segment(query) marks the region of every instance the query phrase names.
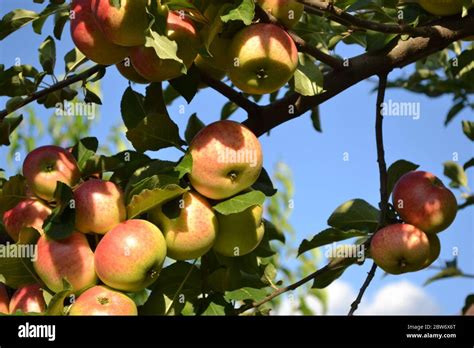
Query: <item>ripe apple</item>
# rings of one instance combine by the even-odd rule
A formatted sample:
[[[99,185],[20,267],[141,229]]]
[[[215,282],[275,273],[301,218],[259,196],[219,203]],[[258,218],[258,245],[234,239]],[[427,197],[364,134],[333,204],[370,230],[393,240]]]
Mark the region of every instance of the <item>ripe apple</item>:
[[[39,238],[37,245],[37,259],[32,263],[38,275],[48,288],[55,292],[59,292],[63,290],[63,278],[65,278],[72,286],[76,292],[96,284],[98,279],[95,273],[94,262],[94,255],[84,234],[75,231],[71,236],[62,240],[53,240],[44,235]]]
[[[91,0],[91,7],[97,22],[103,33],[108,40],[118,45],[125,46],[134,46],[143,45],[145,42],[146,31],[149,24],[148,16],[146,10],[146,6],[149,0],[121,0],[121,4],[120,8],[114,7],[109,0]]]
[[[74,194],[76,214],[76,229],[81,232],[86,233],[94,232],[92,233],[104,234],[126,219],[126,210],[123,191],[112,182],[98,179],[91,179],[81,184],[75,191]]]
[[[127,57],[121,62],[116,64],[117,69],[123,77],[124,77],[130,81],[133,82],[141,84],[148,84],[150,81],[147,80],[140,75],[133,66],[131,62],[131,59]]]
[[[215,199],[224,199],[232,196],[250,187],[258,179],[263,163],[263,157],[260,143],[255,135],[247,128],[241,124],[233,121],[223,120],[214,123],[202,129],[192,140],[189,150],[193,159],[192,171],[189,176],[192,185],[199,193],[208,198]]]
[[[124,294],[110,289],[104,286],[95,286],[82,293],[70,308],[69,315],[76,316],[87,316],[91,315],[102,316],[108,315],[119,316],[136,316],[138,313],[137,308],[133,300]]]
[[[166,255],[166,242],[160,230],[153,224],[144,220],[128,220],[118,225],[106,234],[99,243],[95,251],[95,263],[97,274],[102,281],[107,285],[115,289],[131,292],[140,291],[153,283],[157,278],[162,268]]]
[[[209,202],[203,197],[195,192],[186,192],[179,202],[173,201],[150,212],[150,221],[154,222],[161,230],[165,237],[167,249],[167,256],[176,260],[186,260],[199,258],[210,250],[215,242],[217,231],[217,219]],[[171,209],[175,208],[178,212],[177,216],[168,217],[166,214],[166,207]]]
[[[17,242],[21,231],[26,228],[31,227],[35,228],[39,233],[43,234],[43,224],[46,219],[51,213],[52,211],[50,207],[38,200],[34,199],[27,199],[17,204],[14,208],[4,213],[3,218],[4,225],[7,232],[14,241]]]
[[[91,10],[91,0],[73,0],[71,7],[71,36],[74,43],[79,50],[88,58],[97,63],[106,65],[118,63],[125,58],[129,53],[129,48],[117,45],[107,40],[101,31],[95,19]]]
[[[426,234],[415,226],[407,224],[394,224],[385,227],[375,233],[371,242],[370,253],[375,263],[386,272],[392,274],[398,274],[420,270],[426,263],[430,256],[430,243]]]
[[[138,46],[131,49],[131,56],[132,64],[138,73],[149,81],[160,82],[176,78],[182,74],[182,64],[172,59],[162,59],[158,57],[153,47]],[[170,40],[176,41],[178,46],[177,55],[183,62],[188,69],[192,64],[197,55],[200,44],[199,36],[195,28],[190,20],[173,12],[169,12],[167,19],[167,35]]]
[[[46,310],[46,305],[40,285],[36,284],[32,284],[21,287],[15,291],[11,299],[9,306],[9,313],[12,314],[16,313],[18,311],[25,313],[32,313],[30,312],[41,313]]]
[[[422,171],[411,171],[400,178],[394,188],[392,197],[394,206],[400,216],[405,222],[413,225],[427,233],[436,233],[444,230],[449,227],[456,217],[457,209],[457,202],[455,197],[451,191],[443,185],[440,179],[430,173]]]
[[[3,283],[0,283],[0,313],[5,314],[9,314],[9,302],[10,302],[6,287],[5,286]]]
[[[229,76],[234,85],[246,93],[253,94],[265,94],[274,92],[278,90],[288,82],[296,71],[298,64],[298,54],[296,46],[292,39],[284,30],[277,26],[272,24],[259,23],[247,27],[243,29],[234,36],[230,49],[230,56],[233,61],[230,65],[229,72]]]
[[[295,0],[257,0],[258,4],[265,10],[269,12],[281,23],[287,28],[293,28],[299,21],[304,11],[304,5]]]
[[[463,0],[418,0],[421,7],[431,14],[439,16],[448,16],[462,13],[463,4]]]
[[[29,187],[35,195],[45,200],[50,201],[54,200],[54,195],[58,181],[62,182],[72,187],[77,184],[80,179],[81,175],[75,159],[71,153],[61,147],[55,146],[44,146],[36,149],[29,153],[25,159],[23,165],[23,174]]]
[[[261,206],[255,205],[242,212],[228,215],[224,215],[217,213],[218,224],[219,228],[217,238],[213,248],[214,251],[225,256],[232,257],[242,256],[251,252],[258,246],[262,239],[264,234],[264,225],[262,219],[263,210]]]

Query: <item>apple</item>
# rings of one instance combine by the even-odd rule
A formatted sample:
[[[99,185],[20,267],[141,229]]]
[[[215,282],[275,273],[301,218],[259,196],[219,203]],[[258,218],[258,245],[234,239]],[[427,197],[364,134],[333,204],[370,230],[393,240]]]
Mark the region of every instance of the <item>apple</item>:
[[[422,8],[431,14],[439,16],[448,16],[462,13],[463,4],[463,0],[419,0],[419,4],[420,4]]]
[[[182,64],[172,59],[160,59],[157,55],[153,47],[138,46],[131,49],[131,57],[132,65],[140,75],[150,81],[159,82],[173,79],[182,75]],[[192,64],[197,55],[200,44],[199,36],[195,28],[190,20],[173,12],[169,12],[167,19],[167,35],[169,39],[176,42],[178,46],[177,55],[183,62],[188,69]]]
[[[72,187],[77,184],[80,179],[81,175],[75,159],[71,153],[61,147],[55,146],[44,146],[36,149],[29,153],[25,159],[23,165],[23,174],[29,187],[35,195],[47,201],[54,201],[54,195],[58,181],[62,182]]]
[[[11,299],[9,306],[9,313],[12,314],[16,313],[18,311],[25,313],[43,313],[46,309],[46,305],[40,285],[36,284],[32,284],[21,287],[15,291]]]
[[[189,150],[193,160],[193,165],[189,178],[192,185],[199,193],[208,198],[215,199],[224,199],[232,196],[248,188],[256,182],[262,169],[263,157],[260,143],[256,136],[247,128],[241,124],[233,121],[224,120],[213,123],[202,129],[191,142]]]
[[[253,251],[260,243],[264,234],[264,226],[262,218],[263,210],[262,206],[256,205],[241,212],[228,215],[224,215],[217,213],[218,224],[219,228],[218,235],[213,250],[222,255],[229,257],[236,257],[245,255]]]
[[[217,219],[209,202],[199,194],[195,192],[186,192],[179,201],[172,201],[150,212],[150,221],[154,222],[160,228],[164,235],[166,241],[167,251],[167,256],[176,260],[186,260],[199,258],[210,250],[215,242],[217,231]],[[166,208],[174,209],[178,210],[176,216],[167,217],[166,212]]]
[[[277,91],[289,81],[297,69],[298,63],[298,55],[297,48],[291,37],[282,29],[276,25],[270,24],[260,23],[246,27],[236,34],[229,49],[232,62],[229,69],[229,76],[233,84],[246,93],[259,95],[271,93]]]
[[[142,290],[153,283],[157,278],[162,268],[166,255],[166,241],[158,227],[148,221],[135,219],[123,222],[107,233],[100,241],[95,251],[95,263],[97,274],[103,283],[114,289],[131,292],[136,292]]]
[[[76,229],[81,232],[86,233],[94,232],[92,233],[104,234],[126,219],[126,210],[123,191],[117,185],[112,182],[98,179],[91,179],[81,184],[74,192],[75,207],[76,213]]]
[[[396,210],[404,221],[417,227],[427,233],[436,233],[444,230],[449,227],[456,217],[457,209],[457,202],[454,195],[437,177],[430,173],[422,171],[412,171],[400,177],[393,190],[393,204]]]
[[[121,4],[120,8],[113,6],[109,0],[91,0],[91,8],[98,24],[106,38],[113,43],[123,46],[136,46],[145,44],[146,33],[149,23],[149,19],[146,10],[146,6],[150,0],[121,0]]]
[[[43,232],[43,224],[52,211],[50,207],[38,200],[34,199],[27,199],[20,202],[13,208],[4,213],[3,218],[4,225],[7,232],[14,241],[17,242],[21,231],[28,227],[32,227],[38,231],[41,235]]]
[[[10,302],[6,287],[5,286],[3,283],[0,283],[0,313],[5,314],[9,314],[9,302]]]
[[[304,5],[295,0],[257,0],[258,4],[265,10],[272,14],[275,18],[287,28],[293,28],[299,21],[303,14],[304,10]]]
[[[91,10],[91,0],[73,0],[71,7],[71,36],[74,43],[79,50],[88,58],[97,63],[107,65],[119,62],[129,55],[129,48],[117,45],[107,40],[96,22]]]
[[[84,234],[75,231],[71,236],[61,240],[53,240],[44,235],[40,237],[37,243],[37,257],[33,264],[35,271],[48,288],[57,293],[63,290],[63,278],[67,280],[72,286],[73,290],[78,291],[94,285],[98,282],[94,266],[94,255]]]
[[[417,271],[424,267],[431,254],[430,249],[430,243],[427,235],[415,226],[408,224],[394,224],[385,227],[376,232],[371,241],[370,252],[375,263],[386,272],[392,274],[398,274]]]
[[[130,81],[133,82],[141,84],[148,84],[150,81],[147,80],[140,75],[133,66],[131,62],[131,59],[127,57],[121,62],[116,64],[117,69],[121,75]]]
[[[81,294],[78,299],[74,302],[69,311],[69,315],[76,316],[87,316],[91,315],[102,316],[108,315],[119,316],[136,316],[138,313],[137,308],[133,300],[124,294],[110,289],[104,286],[94,286]]]

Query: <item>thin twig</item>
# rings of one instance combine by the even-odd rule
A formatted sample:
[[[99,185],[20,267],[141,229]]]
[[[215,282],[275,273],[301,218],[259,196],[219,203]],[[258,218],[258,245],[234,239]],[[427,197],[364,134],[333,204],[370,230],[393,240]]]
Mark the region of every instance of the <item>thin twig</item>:
[[[379,75],[379,82],[376,106],[376,123],[375,127],[377,150],[377,160],[379,169],[380,189],[380,201],[379,205],[380,209],[380,213],[378,223],[376,230],[378,230],[384,226],[386,222],[386,218],[388,210],[387,170],[385,159],[385,154],[383,136],[383,105],[387,83],[388,72],[383,74]],[[374,262],[355,300],[351,305],[348,315],[352,316],[358,308],[361,301],[366,290],[370,284],[376,272],[377,266]]]
[[[37,100],[49,94],[62,89],[70,85],[88,78],[98,72],[102,68],[107,67],[103,65],[95,65],[90,68],[86,70],[79,74],[70,77],[55,84],[50,87],[31,94],[31,95],[23,99],[21,103],[19,103],[11,110],[7,111],[7,109],[0,111],[0,122],[7,116],[32,102]]]

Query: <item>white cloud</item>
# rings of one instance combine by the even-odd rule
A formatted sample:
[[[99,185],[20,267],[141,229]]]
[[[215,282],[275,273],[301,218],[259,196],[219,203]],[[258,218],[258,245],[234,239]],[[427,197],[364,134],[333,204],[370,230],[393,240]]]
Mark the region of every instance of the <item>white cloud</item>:
[[[401,280],[386,285],[376,292],[373,297],[364,297],[356,314],[363,315],[432,315],[440,314],[440,309],[435,300],[422,288],[405,280]],[[357,291],[349,283],[338,280],[333,283],[327,288],[328,298],[328,315],[346,315],[350,307],[350,305],[357,296]],[[298,309],[298,304],[291,300],[291,297],[287,297],[273,314],[284,315],[298,315],[302,314]],[[307,306],[316,314],[322,314],[322,307],[320,301],[309,294],[306,298]]]

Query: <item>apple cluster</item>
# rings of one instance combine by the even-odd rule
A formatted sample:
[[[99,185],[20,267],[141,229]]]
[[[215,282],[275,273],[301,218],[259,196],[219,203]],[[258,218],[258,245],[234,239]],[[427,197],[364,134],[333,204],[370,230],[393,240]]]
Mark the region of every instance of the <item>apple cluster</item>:
[[[377,231],[371,240],[370,253],[375,263],[387,273],[396,274],[419,271],[431,265],[440,255],[441,245],[437,233],[447,229],[455,219],[457,212],[457,202],[453,193],[445,187],[441,180],[429,172],[419,171],[411,171],[400,178],[395,185],[392,195],[393,206],[404,223],[391,224]]]
[[[115,64],[120,73],[130,81],[138,83],[162,82],[176,78],[183,74],[183,66],[189,69],[194,63],[200,72],[220,81],[227,75],[235,86],[248,94],[265,94],[277,91],[291,79],[298,66],[298,54],[296,45],[287,32],[278,25],[263,23],[252,24],[229,36],[223,32],[215,33],[215,29],[209,25],[196,24],[182,11],[168,11],[166,6],[155,6],[160,14],[155,20],[166,20],[166,41],[154,39],[160,35],[150,30],[149,10],[153,7],[152,0],[121,0],[120,8],[113,6],[110,0],[73,0],[71,10],[71,36],[77,48],[88,58],[97,63],[107,65]],[[258,0],[259,6],[270,12],[286,27],[290,28],[297,23],[303,14],[304,6],[295,0]],[[220,15],[221,1],[210,2],[202,15],[211,23]],[[171,40],[177,44],[176,56],[180,61],[170,58],[163,43]]]
[[[243,256],[253,251],[260,243],[264,235],[263,210],[262,205],[254,205],[238,213],[223,215],[214,210],[211,203],[222,201],[241,193],[249,191],[259,176],[262,168],[262,152],[260,143],[251,131],[239,123],[225,120],[216,122],[202,129],[193,139],[188,150],[193,160],[192,170],[188,173],[189,189],[180,198],[150,209],[142,219],[127,219],[126,201],[121,187],[113,182],[94,177],[83,179],[76,160],[71,150],[55,146],[43,146],[29,153],[23,162],[23,174],[26,181],[29,197],[4,213],[3,220],[7,232],[14,241],[18,241],[23,230],[33,228],[39,232],[36,259],[32,262],[37,275],[48,289],[57,294],[64,289],[64,279],[70,284],[75,294],[80,294],[69,311],[70,315],[79,314],[87,315],[98,314],[137,314],[137,309],[133,301],[124,294],[141,291],[150,286],[158,277],[167,256],[176,260],[190,260],[199,258],[212,249],[217,253],[227,257]],[[73,198],[69,204],[75,210],[75,231],[64,239],[54,239],[44,231],[45,222],[57,204],[55,195],[58,182],[62,182],[73,189]],[[9,311],[43,311],[45,304],[39,298],[39,284],[19,288],[10,302]],[[253,155],[239,157],[237,153]],[[245,157],[253,160],[246,162]]]

